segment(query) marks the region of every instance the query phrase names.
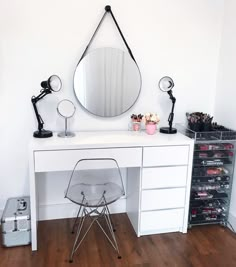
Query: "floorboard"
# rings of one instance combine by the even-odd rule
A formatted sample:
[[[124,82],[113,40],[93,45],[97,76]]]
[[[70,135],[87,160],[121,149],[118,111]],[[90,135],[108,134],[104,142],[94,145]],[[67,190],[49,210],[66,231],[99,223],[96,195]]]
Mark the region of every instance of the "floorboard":
[[[126,214],[117,214],[111,216],[115,225],[117,238],[122,259],[117,259],[117,255],[106,239],[106,238],[99,228],[95,225],[91,230],[79,249],[75,254],[73,263],[68,262],[70,251],[73,243],[74,235],[70,231],[73,221],[72,219],[68,219],[45,221],[39,222],[38,235],[38,251],[32,252],[30,246],[26,246],[7,248],[0,246],[0,267],[95,267],[197,267],[236,267],[236,235],[228,229],[219,225],[199,226],[189,229],[187,234],[175,233],[162,234],[145,236],[138,238],[133,229]]]

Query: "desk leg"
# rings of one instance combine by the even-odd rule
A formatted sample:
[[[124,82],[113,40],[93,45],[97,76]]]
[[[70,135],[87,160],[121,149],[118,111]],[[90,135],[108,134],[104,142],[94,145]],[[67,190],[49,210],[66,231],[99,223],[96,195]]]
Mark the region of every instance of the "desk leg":
[[[187,175],[186,190],[185,201],[184,218],[182,232],[185,233],[187,233],[188,225],[189,213],[190,195],[191,188],[192,170],[192,158],[194,147],[193,142],[189,147],[188,165],[188,171]]]
[[[31,241],[32,251],[38,250],[37,249],[37,210],[36,187],[36,183],[35,178],[36,180],[34,165],[34,152],[31,151],[30,155],[29,166],[29,174],[30,192],[30,206],[31,224]]]

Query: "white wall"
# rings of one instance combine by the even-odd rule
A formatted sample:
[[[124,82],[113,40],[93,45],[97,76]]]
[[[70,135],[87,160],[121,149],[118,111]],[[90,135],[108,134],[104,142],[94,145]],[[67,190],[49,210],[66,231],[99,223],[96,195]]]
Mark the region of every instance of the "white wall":
[[[235,47],[236,49],[236,19],[235,15],[236,9],[236,2],[233,0],[225,0],[225,10],[223,26],[222,37],[222,41],[220,53],[217,86],[216,95],[215,110],[214,114],[216,121],[224,125],[233,129],[236,129],[236,121],[235,117],[236,111],[236,77],[235,72],[236,52]],[[234,181],[231,201],[230,214],[229,218],[231,223],[236,230],[236,172],[234,176]]]
[[[45,124],[45,129],[61,130],[63,126],[62,119],[57,115],[56,110],[57,103],[64,98],[69,98],[76,103],[77,110],[75,118],[70,122],[71,129],[79,131],[92,130],[127,129],[130,115],[135,112],[142,113],[150,111],[157,112],[161,118],[161,125],[166,125],[171,106],[170,100],[167,95],[158,90],[157,85],[161,77],[168,75],[174,79],[175,83],[174,94],[177,98],[175,120],[182,123],[185,119],[185,111],[202,111],[211,113],[213,111],[219,49],[220,45],[223,9],[223,0],[119,0],[100,0],[92,1],[72,0],[68,1],[56,0],[21,0],[1,0],[0,7],[0,112],[1,116],[0,145],[1,150],[0,159],[0,210],[4,207],[5,202],[8,197],[28,194],[28,144],[33,132],[36,128],[36,121],[30,101],[32,95],[38,95],[40,88],[40,82],[53,74],[57,74],[62,78],[63,88],[59,93],[47,96],[39,103],[38,107]],[[77,103],[73,94],[73,74],[76,65],[103,14],[105,4],[110,4],[114,14],[135,57],[141,71],[143,84],[140,98],[134,107],[124,115],[111,119],[103,119],[92,116],[85,112]],[[94,43],[92,48],[102,46],[125,47],[109,17],[105,22]],[[48,179],[58,179],[53,176]]]

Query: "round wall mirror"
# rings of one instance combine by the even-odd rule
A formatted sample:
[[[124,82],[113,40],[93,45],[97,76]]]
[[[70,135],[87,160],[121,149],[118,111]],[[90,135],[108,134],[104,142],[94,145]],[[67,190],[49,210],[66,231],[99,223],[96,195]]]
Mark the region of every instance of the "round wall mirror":
[[[67,128],[68,128],[68,124],[67,122],[68,118],[71,118],[74,114],[76,109],[74,105],[70,100],[64,99],[58,103],[57,110],[58,114],[64,118],[65,120],[65,130],[62,132],[58,133],[58,136],[61,137],[71,137],[75,136],[75,134],[71,132],[69,132]]]
[[[136,63],[129,54],[119,49],[113,48],[99,48],[88,53],[79,63],[76,68],[74,76],[74,92],[79,102],[86,110],[95,115],[103,117],[112,117],[120,115],[131,108],[137,100],[141,90],[141,75],[138,67]]]

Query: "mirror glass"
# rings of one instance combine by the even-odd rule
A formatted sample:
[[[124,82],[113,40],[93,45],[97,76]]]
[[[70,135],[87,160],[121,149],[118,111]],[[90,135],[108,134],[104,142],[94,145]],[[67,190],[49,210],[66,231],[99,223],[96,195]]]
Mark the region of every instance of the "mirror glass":
[[[75,94],[79,102],[86,110],[95,115],[103,117],[112,117],[117,116],[125,112],[131,108],[137,100],[141,89],[141,75],[138,66],[128,53],[116,48],[99,48],[88,53],[79,63],[76,68],[74,76],[74,88]]]
[[[69,100],[65,99],[61,101],[60,101],[57,107],[57,110],[58,112],[62,117],[69,118],[73,116],[75,112],[75,108],[74,104]]]

